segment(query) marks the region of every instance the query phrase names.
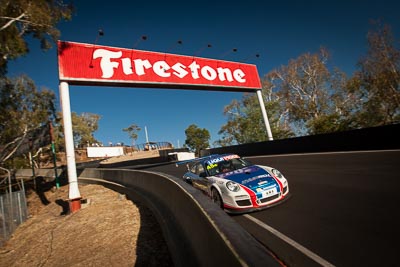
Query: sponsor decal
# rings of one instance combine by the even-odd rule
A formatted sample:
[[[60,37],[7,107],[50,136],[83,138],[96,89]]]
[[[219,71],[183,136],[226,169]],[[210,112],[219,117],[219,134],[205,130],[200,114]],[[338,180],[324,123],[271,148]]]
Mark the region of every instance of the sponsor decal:
[[[131,49],[110,47],[91,44],[58,41],[59,78],[74,84],[112,83],[123,86],[150,87],[173,87],[181,85],[208,87],[212,86],[222,90],[236,88],[232,91],[252,91],[262,88],[256,66],[249,64],[196,57]]]
[[[271,177],[271,175],[267,174],[264,174],[256,176],[243,180],[242,183],[243,185],[244,183],[244,185],[253,181],[269,177]]]
[[[228,155],[226,156],[217,158],[207,161],[207,164],[210,165],[224,161],[226,161],[236,158],[241,158],[237,155]]]
[[[213,169],[214,168],[218,166],[218,164],[213,163],[209,165],[207,165],[207,170]]]

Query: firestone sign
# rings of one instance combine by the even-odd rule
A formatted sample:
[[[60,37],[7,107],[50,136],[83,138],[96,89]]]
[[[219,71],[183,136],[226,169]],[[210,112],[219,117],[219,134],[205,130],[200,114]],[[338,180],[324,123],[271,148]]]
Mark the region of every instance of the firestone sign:
[[[131,87],[175,88],[230,91],[253,91],[262,89],[256,66],[248,64],[172,54],[102,46],[72,42],[58,41],[58,50],[59,79],[75,85],[111,85]]]

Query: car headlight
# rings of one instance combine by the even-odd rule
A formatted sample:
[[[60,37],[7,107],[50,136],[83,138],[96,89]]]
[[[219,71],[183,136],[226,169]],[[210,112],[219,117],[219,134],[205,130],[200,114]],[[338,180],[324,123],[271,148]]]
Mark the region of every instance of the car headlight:
[[[236,192],[240,190],[240,188],[239,184],[236,183],[231,181],[229,181],[226,183],[226,187],[231,191]]]
[[[281,172],[280,173],[277,169],[273,169],[271,170],[274,175],[280,179],[284,178]]]

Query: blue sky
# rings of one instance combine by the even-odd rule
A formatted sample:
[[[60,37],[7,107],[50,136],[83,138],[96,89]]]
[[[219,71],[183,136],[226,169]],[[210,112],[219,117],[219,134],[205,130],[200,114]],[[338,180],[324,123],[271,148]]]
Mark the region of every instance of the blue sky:
[[[61,31],[60,40],[87,43],[94,43],[99,29],[104,30],[104,35],[99,38],[97,43],[102,45],[126,48],[131,48],[136,44],[135,48],[149,51],[164,52],[186,55],[197,55],[202,57],[249,63],[257,66],[260,77],[274,69],[287,64],[289,60],[308,52],[315,53],[322,46],[327,48],[331,54],[330,66],[335,66],[351,75],[356,67],[357,60],[365,54],[367,45],[366,39],[367,31],[371,29],[370,20],[380,19],[383,23],[390,24],[397,41],[400,35],[399,5],[394,1],[275,1],[182,1],[123,1],[115,0],[105,4],[98,1],[75,1],[76,12],[71,21],[59,23],[58,27]],[[70,86],[71,111],[80,114],[84,112],[100,114],[99,129],[94,135],[96,139],[105,144],[121,142],[132,144],[127,133],[121,130],[133,124],[141,127],[136,144],[144,143],[146,139],[144,129],[146,125],[149,141],[170,142],[176,147],[184,145],[186,137],[184,131],[191,123],[210,131],[211,137],[210,144],[220,138],[218,132],[227,119],[223,114],[223,108],[234,99],[241,100],[243,93],[187,90]],[[56,48],[45,52],[41,51],[38,42],[33,41],[30,45],[30,54],[9,64],[9,77],[25,73],[32,78],[38,87],[44,87],[54,90],[58,98],[58,70]],[[138,42],[143,35],[147,36],[147,40]]]

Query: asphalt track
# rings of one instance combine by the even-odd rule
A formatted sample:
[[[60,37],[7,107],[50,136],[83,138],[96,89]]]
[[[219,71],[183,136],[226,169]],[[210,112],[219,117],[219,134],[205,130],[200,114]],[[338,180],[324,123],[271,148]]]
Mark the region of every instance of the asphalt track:
[[[254,163],[277,167],[289,181],[291,198],[282,204],[269,209],[232,217],[244,228],[266,246],[276,253],[283,263],[290,266],[400,266],[399,251],[400,223],[399,214],[400,195],[398,191],[400,187],[400,150],[388,150],[384,151],[370,151],[302,154],[247,157]],[[184,172],[183,166],[176,168],[174,164],[150,167],[146,170],[161,172],[180,177]]]

